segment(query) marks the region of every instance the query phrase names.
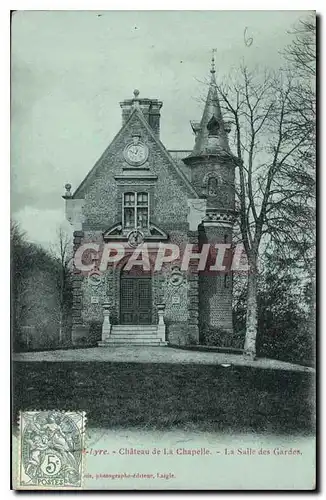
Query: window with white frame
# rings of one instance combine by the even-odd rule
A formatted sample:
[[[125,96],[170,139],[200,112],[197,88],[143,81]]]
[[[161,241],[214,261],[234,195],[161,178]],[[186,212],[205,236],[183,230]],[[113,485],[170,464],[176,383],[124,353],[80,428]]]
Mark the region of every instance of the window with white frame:
[[[147,192],[127,192],[123,194],[123,219],[124,227],[128,229],[139,228],[147,228],[149,220],[149,197]]]

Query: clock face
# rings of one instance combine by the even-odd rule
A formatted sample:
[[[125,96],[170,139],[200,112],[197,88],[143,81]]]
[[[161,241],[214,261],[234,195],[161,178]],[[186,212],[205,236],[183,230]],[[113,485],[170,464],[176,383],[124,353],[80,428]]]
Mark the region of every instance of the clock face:
[[[124,156],[127,162],[133,165],[140,165],[144,163],[147,159],[148,157],[148,149],[143,143],[133,144],[135,143],[131,144],[126,147],[124,152]]]

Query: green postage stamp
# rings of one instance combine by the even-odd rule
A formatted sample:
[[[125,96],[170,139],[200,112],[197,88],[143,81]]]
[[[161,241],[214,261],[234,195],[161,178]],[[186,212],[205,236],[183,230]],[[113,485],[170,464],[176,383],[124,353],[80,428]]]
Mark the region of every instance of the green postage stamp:
[[[41,489],[71,488],[76,489],[82,487],[83,457],[85,414],[81,412],[62,412],[51,410],[49,411],[21,411],[20,416],[20,428],[19,437],[20,443],[18,467],[18,487],[24,488]]]

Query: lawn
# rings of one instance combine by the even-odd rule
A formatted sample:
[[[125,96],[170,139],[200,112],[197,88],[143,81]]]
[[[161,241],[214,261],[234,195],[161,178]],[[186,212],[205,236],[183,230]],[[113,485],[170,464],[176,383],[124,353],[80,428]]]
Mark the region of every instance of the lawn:
[[[161,429],[179,428],[208,431],[245,432],[265,432],[279,434],[299,433],[310,434],[314,429],[313,387],[314,373],[273,370],[242,366],[231,366],[227,368],[218,365],[153,363],[85,362],[20,362],[13,362],[13,410],[15,421],[19,410],[35,409],[86,410],[89,427]]]

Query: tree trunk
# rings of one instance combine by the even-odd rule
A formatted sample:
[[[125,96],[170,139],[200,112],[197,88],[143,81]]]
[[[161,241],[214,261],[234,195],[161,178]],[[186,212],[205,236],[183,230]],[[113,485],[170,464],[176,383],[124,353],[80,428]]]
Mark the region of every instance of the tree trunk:
[[[61,309],[60,313],[59,328],[59,344],[61,345],[63,341],[64,323],[64,313]]]
[[[246,332],[244,348],[244,356],[248,357],[255,360],[256,352],[257,323],[258,322],[257,315],[257,271],[255,265],[250,265],[250,271],[248,277],[247,303],[246,324]]]

